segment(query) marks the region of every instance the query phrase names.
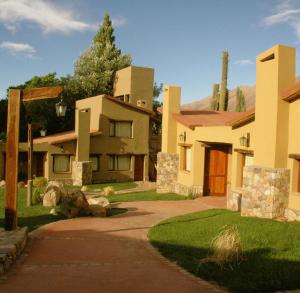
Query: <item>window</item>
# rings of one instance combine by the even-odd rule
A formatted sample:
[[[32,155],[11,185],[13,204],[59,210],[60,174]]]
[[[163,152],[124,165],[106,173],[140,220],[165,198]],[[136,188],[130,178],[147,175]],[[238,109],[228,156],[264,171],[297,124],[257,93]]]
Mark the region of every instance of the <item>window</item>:
[[[110,121],[110,136],[113,137],[126,137],[131,138],[132,136],[132,122],[130,121]]]
[[[110,155],[109,158],[109,164],[108,169],[111,170],[125,171],[130,170],[131,160],[131,156],[129,155]]]
[[[70,172],[70,156],[68,155],[54,155],[53,158],[53,172],[57,173],[61,173]]]
[[[192,160],[191,159],[191,147],[184,147],[186,146],[182,147],[182,169],[186,171],[191,171]]]
[[[94,172],[98,172],[100,170],[99,165],[99,155],[91,155],[89,159],[92,163],[92,171]]]
[[[253,154],[241,154],[242,158],[240,174],[241,174],[241,178],[240,182],[241,182],[240,186],[243,186],[243,170],[245,166],[249,166],[253,165]]]

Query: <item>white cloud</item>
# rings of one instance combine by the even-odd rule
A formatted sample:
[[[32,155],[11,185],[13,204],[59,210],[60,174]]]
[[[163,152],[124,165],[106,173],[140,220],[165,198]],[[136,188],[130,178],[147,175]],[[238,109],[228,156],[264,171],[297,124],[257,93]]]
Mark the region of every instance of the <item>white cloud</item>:
[[[273,10],[272,14],[271,14],[263,19],[263,24],[266,26],[271,26],[284,23],[290,26],[294,31],[298,38],[300,38],[300,5],[299,1],[291,0],[280,0]]]
[[[249,59],[241,59],[243,60],[238,60],[234,62],[234,64],[241,65],[251,65],[255,63],[251,60]]]
[[[66,34],[75,31],[95,30],[98,26],[94,24],[91,24],[75,19],[75,13],[69,9],[58,6],[46,0],[0,0],[0,22],[4,24],[9,30],[16,30],[19,24],[23,22],[29,22],[40,26],[44,32],[58,32]]]
[[[119,27],[125,25],[127,23],[127,19],[125,17],[121,16],[115,16],[117,17],[112,17],[111,22],[112,20],[112,25],[115,27]]]
[[[10,54],[14,55],[18,54],[22,54],[26,56],[27,57],[33,57],[34,53],[36,53],[36,51],[31,45],[24,43],[19,43],[9,42],[8,41],[0,43],[0,48],[3,49],[7,50]]]

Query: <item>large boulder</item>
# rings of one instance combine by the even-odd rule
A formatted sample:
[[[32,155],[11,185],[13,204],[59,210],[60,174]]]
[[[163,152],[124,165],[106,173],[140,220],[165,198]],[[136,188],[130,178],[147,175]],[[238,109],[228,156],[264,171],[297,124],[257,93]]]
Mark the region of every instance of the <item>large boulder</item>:
[[[43,206],[48,207],[56,206],[59,202],[61,198],[61,191],[57,187],[53,187],[53,188],[47,190],[43,195]]]
[[[96,217],[106,217],[108,212],[108,209],[100,205],[95,204],[91,204],[90,206],[89,204],[89,208],[90,210],[92,215]]]
[[[71,218],[79,216],[87,216],[92,214],[90,208],[89,209],[89,204],[84,194],[84,193],[79,190],[69,193],[67,193],[62,197],[59,212],[66,216],[66,217]]]
[[[87,200],[90,206],[91,205],[98,205],[105,208],[109,208],[110,207],[110,203],[108,199],[104,197],[99,197],[95,198],[90,198]]]

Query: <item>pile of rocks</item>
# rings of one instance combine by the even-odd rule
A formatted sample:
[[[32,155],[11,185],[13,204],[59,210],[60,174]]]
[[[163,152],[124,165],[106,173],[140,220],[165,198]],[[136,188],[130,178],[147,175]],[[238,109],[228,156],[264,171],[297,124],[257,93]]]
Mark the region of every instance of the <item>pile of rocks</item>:
[[[50,181],[47,186],[45,192],[42,197],[43,206],[52,207],[56,207],[57,205],[56,212],[60,213],[69,218],[72,218],[80,216],[90,216],[106,217],[111,207],[109,202],[106,198],[102,197],[96,198],[91,198],[87,199],[84,193],[79,189],[71,192],[67,192],[64,188],[62,183],[55,181]],[[50,213],[54,213],[53,211]]]
[[[17,258],[22,252],[25,247],[27,239],[27,234],[28,232],[27,227],[23,227],[12,231],[5,231],[4,229],[0,229],[0,275],[2,275],[7,272],[10,267],[15,262]]]

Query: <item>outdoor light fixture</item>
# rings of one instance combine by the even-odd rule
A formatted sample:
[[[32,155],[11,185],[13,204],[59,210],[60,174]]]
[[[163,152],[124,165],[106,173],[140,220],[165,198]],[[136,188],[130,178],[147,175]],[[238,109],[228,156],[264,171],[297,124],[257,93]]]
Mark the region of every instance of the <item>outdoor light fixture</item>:
[[[179,136],[180,141],[185,142],[186,140],[186,132],[184,132],[186,131],[182,132]]]
[[[239,138],[240,142],[240,145],[245,147],[249,147],[250,143],[250,133],[245,133],[247,134],[242,134],[244,135]]]
[[[62,97],[61,99],[56,105],[55,103],[56,113],[58,117],[65,117],[67,108],[67,105],[64,103]]]

